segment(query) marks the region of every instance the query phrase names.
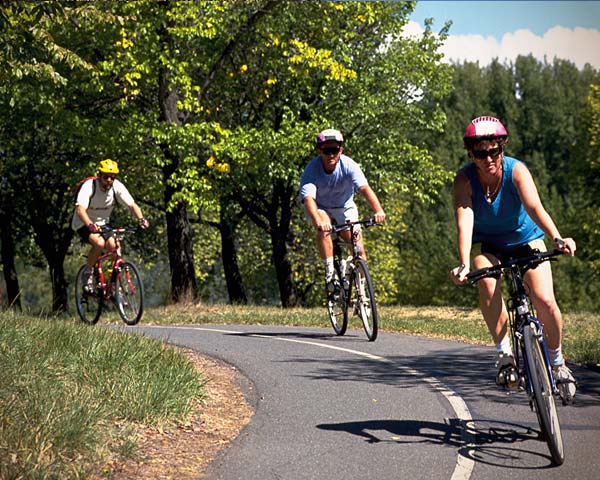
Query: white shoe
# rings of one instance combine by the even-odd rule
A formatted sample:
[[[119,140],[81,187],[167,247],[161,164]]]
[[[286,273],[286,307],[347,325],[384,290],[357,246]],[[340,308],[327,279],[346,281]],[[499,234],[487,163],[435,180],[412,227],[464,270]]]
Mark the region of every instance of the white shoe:
[[[564,364],[552,367],[553,375],[561,398],[564,405],[573,401],[576,392],[577,383],[568,367]]]
[[[94,279],[93,270],[92,270],[88,268],[82,272],[82,278],[83,288],[84,292],[89,293],[94,293],[95,290],[94,285]]]
[[[495,365],[497,369],[496,384],[501,386],[512,387],[517,385],[518,381],[518,377],[514,358],[512,354],[499,353]]]

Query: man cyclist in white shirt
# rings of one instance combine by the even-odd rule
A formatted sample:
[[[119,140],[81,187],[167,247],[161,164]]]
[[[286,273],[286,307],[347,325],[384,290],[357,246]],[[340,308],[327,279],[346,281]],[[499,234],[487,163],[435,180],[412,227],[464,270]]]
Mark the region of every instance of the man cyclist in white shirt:
[[[316,240],[319,253],[325,266],[326,289],[332,293],[336,287],[333,283],[334,274],[333,257],[333,248],[331,237],[332,223],[342,225],[349,221],[356,221],[360,218],[354,199],[355,190],[363,195],[373,210],[375,222],[379,223],[385,221],[385,213],[376,195],[369,185],[365,176],[358,164],[343,153],[344,138],[340,132],[334,129],[327,129],[318,134],[316,144],[319,154],[308,163],[301,177],[300,198],[304,206],[306,217],[317,230]],[[361,250],[361,256],[366,259],[362,237],[359,228],[358,244]],[[340,233],[344,239],[349,242],[350,231]]]
[[[71,227],[79,234],[82,241],[91,245],[90,251],[87,258],[87,269],[84,273],[84,290],[93,291],[93,269],[104,248],[109,252],[115,251],[116,245],[111,233],[102,233],[101,227],[109,224],[111,214],[116,202],[130,209],[138,221],[141,229],[149,228],[149,222],[144,217],[142,211],[126,188],[116,177],[119,172],[117,161],[106,159],[99,162],[97,177],[89,179],[82,184],[76,199],[76,207],[72,219]]]

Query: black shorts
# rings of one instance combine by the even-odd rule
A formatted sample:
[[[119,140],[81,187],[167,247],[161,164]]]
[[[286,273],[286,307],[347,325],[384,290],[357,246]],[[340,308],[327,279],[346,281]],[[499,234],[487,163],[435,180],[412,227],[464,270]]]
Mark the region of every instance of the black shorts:
[[[84,225],[77,230],[77,232],[83,244],[84,243],[90,243],[89,241],[89,237],[91,233],[88,226]],[[103,238],[105,241],[114,236],[114,231],[113,233],[112,229],[106,232],[101,232],[103,231],[98,232]]]
[[[536,251],[546,251],[546,248],[543,239],[537,239],[527,243],[515,247],[509,248],[504,247],[485,242],[481,242],[481,253],[487,253],[496,257],[500,262],[504,262],[511,258],[518,258],[532,255]]]

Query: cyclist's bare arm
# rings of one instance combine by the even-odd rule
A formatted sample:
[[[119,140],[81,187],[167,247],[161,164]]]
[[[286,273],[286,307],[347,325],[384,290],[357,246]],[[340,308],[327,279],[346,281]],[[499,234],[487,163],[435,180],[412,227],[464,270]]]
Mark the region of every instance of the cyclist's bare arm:
[[[367,201],[373,210],[374,212],[374,218],[376,223],[380,223],[384,221],[386,216],[384,211],[374,191],[367,185],[363,185],[359,190],[359,191]]]
[[[545,209],[542,203],[530,172],[524,164],[518,163],[514,167],[513,176],[514,182],[522,202],[527,212],[534,221],[546,234],[551,239],[563,239],[564,245],[557,244],[557,247],[562,250],[567,254],[573,256],[576,249],[575,241],[571,238],[562,238],[558,230],[551,217]]]
[[[143,218],[143,215],[141,210],[139,206],[135,202],[129,206],[129,208],[136,218],[136,219],[140,220],[139,219]]]
[[[304,203],[308,214],[311,218],[317,230],[328,232],[332,230],[331,221],[328,215],[323,215],[319,212],[317,204],[315,199],[309,196],[304,198]]]
[[[472,208],[471,193],[471,187],[468,178],[464,172],[460,172],[455,178],[453,186],[453,202],[456,214],[457,230],[457,239],[459,258],[459,265],[453,268],[450,273],[453,282],[457,284],[462,284],[466,282],[466,277],[470,270],[470,255],[472,244],[472,234],[474,223],[474,213]]]
[[[87,208],[82,205],[77,205],[76,209],[76,213],[83,223],[84,225],[88,226],[93,223],[87,213]]]

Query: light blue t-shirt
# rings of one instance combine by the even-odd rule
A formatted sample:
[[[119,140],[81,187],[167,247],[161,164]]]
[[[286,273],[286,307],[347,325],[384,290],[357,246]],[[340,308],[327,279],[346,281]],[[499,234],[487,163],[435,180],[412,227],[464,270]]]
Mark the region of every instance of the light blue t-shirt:
[[[520,161],[511,157],[503,157],[503,173],[502,184],[497,195],[492,203],[488,203],[480,182],[477,177],[476,167],[474,163],[467,165],[464,170],[469,179],[472,191],[472,201],[474,216],[473,243],[486,242],[496,246],[510,249],[528,243],[533,240],[544,237],[544,233],[525,210],[513,181],[513,167]]]
[[[333,172],[329,174],[324,171],[321,156],[314,157],[307,165],[301,177],[300,196],[303,203],[307,196],[315,199],[318,207],[323,209],[334,208],[347,208],[356,206],[353,199],[354,191],[368,184],[367,179],[357,163],[349,157],[342,154]]]

